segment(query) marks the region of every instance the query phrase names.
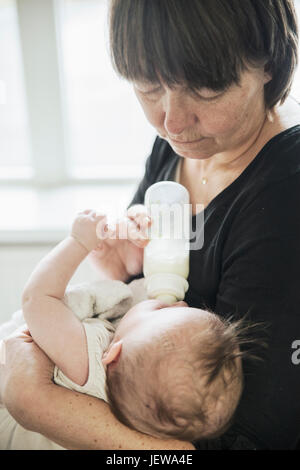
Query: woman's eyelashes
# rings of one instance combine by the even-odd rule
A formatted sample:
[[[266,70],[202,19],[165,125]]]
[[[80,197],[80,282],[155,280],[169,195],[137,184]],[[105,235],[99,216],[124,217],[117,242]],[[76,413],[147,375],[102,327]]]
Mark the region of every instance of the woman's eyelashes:
[[[224,95],[225,92],[221,91],[222,92],[216,92],[212,90],[204,89],[206,90],[201,89],[199,90],[191,90],[191,92],[196,99],[199,99],[208,102],[217,100],[219,98]]]
[[[185,92],[190,95],[195,99],[204,101],[209,102],[215,101],[221,97],[222,95],[223,97],[224,92],[217,92],[217,93],[210,90],[209,93],[206,89],[206,91],[198,90],[186,89]],[[149,101],[155,101],[161,97],[164,92],[161,86],[152,90],[142,91],[143,90],[138,90],[139,94],[145,99]]]
[[[140,94],[145,98],[150,101],[155,101],[162,93],[162,87],[156,87],[156,88],[149,90],[143,90],[137,89],[138,93]]]
[[[176,93],[188,95],[197,100],[207,102],[212,102],[217,100],[225,94],[225,90],[216,91],[212,89],[203,87],[198,89],[185,86],[180,86],[175,91]],[[136,90],[140,95],[143,99],[148,101],[153,102],[157,101],[166,91],[163,85],[155,85],[146,87],[140,86],[136,86]]]

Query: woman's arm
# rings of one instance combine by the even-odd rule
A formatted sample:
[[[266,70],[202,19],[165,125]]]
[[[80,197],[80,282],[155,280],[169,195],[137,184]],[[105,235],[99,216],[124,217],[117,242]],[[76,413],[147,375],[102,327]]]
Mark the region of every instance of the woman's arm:
[[[168,450],[194,450],[193,444],[172,440],[161,440],[129,429],[118,421],[112,414],[107,404],[98,399],[68,390],[52,383],[53,364],[34,342],[27,339],[22,336],[14,337],[6,340],[6,365],[0,368],[0,383],[4,385],[1,390],[4,403],[8,410],[21,425],[30,430],[41,433],[67,449],[106,450],[118,449],[129,450],[163,449]]]
[[[21,424],[31,430],[41,433],[60,445],[68,449],[103,450],[121,449],[125,450],[142,449],[175,449],[180,450],[187,449],[194,449],[193,444],[172,440],[162,440],[131,430],[119,422],[112,414],[108,405],[101,400],[60,387],[51,383],[47,383],[39,390],[28,395],[25,401],[26,407],[22,403],[21,417]]]

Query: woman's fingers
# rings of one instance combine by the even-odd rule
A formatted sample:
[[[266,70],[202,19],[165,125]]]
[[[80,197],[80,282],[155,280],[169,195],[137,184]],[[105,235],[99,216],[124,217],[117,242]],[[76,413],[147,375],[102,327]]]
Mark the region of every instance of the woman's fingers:
[[[93,211],[89,211],[89,215],[93,217],[98,222],[96,226],[96,233],[99,240],[107,240],[107,241],[119,239],[129,240],[138,247],[143,248],[146,246],[149,240],[149,235],[148,231],[151,224],[151,220],[144,205],[137,205],[131,207],[127,212],[125,216],[113,222],[108,223],[107,217],[105,214]]]
[[[127,212],[127,216],[129,219],[137,224],[137,226],[144,230],[150,226],[151,224],[151,219],[150,215],[149,215],[146,207],[142,205],[136,205],[131,207],[130,207]]]
[[[130,222],[128,223],[129,227],[129,237],[131,241],[140,247],[145,247],[149,240],[149,228],[152,222],[147,210],[147,208],[143,205],[136,205],[129,208],[127,212],[127,217]]]
[[[141,248],[145,247],[148,242],[148,235],[146,230],[144,226],[142,227],[136,224],[137,223],[126,216],[120,219],[116,225],[116,234],[117,238],[122,239],[126,239],[130,241],[137,246]]]
[[[96,230],[97,237],[102,240],[113,240],[120,239],[129,240],[135,244],[140,247],[144,247],[148,242],[148,237],[146,227],[145,225],[141,226],[136,224],[137,223],[125,216],[113,223],[108,224],[106,218],[100,219],[97,225]]]
[[[136,217],[137,215],[142,214],[147,214],[147,207],[141,204],[137,204],[130,207],[127,211],[127,216],[132,219]]]

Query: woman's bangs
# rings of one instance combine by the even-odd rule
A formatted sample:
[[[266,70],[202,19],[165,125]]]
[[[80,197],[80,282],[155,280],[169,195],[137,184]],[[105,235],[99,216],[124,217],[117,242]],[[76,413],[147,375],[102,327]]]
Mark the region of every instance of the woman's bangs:
[[[160,2],[159,7],[155,1],[145,3],[140,0],[135,5],[135,12],[127,11],[127,18],[124,14],[118,24],[111,25],[112,37],[112,57],[116,71],[127,80],[155,83],[162,83],[170,87],[182,84],[192,89],[209,88],[215,90],[224,90],[234,82],[238,83],[242,64],[235,52],[225,45],[226,38],[221,37],[222,33],[216,38],[212,38],[204,22],[199,29],[199,18],[196,22],[197,27],[178,20],[174,11],[163,6],[165,2]],[[223,56],[226,49],[227,54]]]

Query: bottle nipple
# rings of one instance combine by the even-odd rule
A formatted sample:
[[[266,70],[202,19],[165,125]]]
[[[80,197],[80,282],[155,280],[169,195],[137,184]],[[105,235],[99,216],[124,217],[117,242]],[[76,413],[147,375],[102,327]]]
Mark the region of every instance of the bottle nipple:
[[[156,298],[161,301],[169,305],[171,305],[177,302],[177,298],[174,296],[166,294],[158,295]]]

